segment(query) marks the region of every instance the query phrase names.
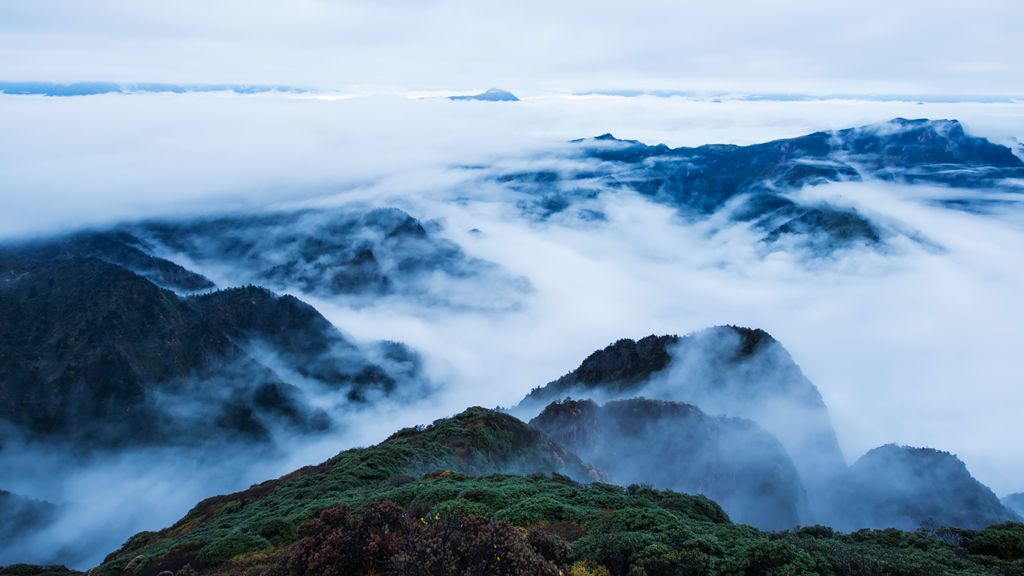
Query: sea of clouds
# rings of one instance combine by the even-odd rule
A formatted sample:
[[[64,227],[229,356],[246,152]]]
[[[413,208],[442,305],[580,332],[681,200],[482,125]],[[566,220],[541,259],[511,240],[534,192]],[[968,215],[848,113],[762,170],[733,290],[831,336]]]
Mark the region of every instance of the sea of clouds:
[[[483,176],[494,166],[524,168],[558,165],[569,140],[603,133],[673,146],[725,143],[747,144],[905,117],[957,118],[969,132],[1015,147],[1024,136],[1024,103],[933,103],[832,100],[794,102],[557,95],[528,97],[517,103],[464,102],[393,95],[207,93],[112,95],[66,98],[0,95],[0,180],[0,237],[14,239],[147,217],[173,217],[275,208],[344,206],[353,203],[400,207],[418,218],[438,220],[442,234],[474,257],[493,262],[531,286],[517,306],[495,309],[427,305],[405,297],[354,306],[345,299],[297,293],[357,341],[401,340],[423,354],[427,373],[444,387],[431,401],[412,405],[389,403],[344,415],[345,427],[328,437],[289,439],[257,460],[229,459],[213,467],[205,456],[145,452],[89,464],[57,483],[34,482],[59,467],[43,458],[8,457],[0,487],[78,508],[82,512],[40,537],[35,545],[69,544],[60,560],[87,567],[138,529],[159,529],[182,515],[195,501],[325,459],[346,448],[378,442],[397,429],[452,414],[469,405],[512,406],[530,390],[576,367],[589,353],[620,338],[692,331],[724,322],[763,328],[780,340],[823,395],[848,462],[884,442],[936,447],[959,454],[974,474],[1000,494],[1024,490],[1024,455],[1009,439],[1022,435],[1021,343],[1024,339],[1024,268],[1024,205],[1011,194],[981,212],[953,210],[937,201],[983,193],[877,182],[831,184],[799,191],[805,198],[843,204],[914,234],[893,240],[884,250],[853,249],[822,260],[787,251],[767,251],[746,227],[715,220],[694,222],[630,193],[607,193],[593,202],[608,216],[603,222],[557,217],[543,222],[523,217],[513,192]],[[74,538],[118,517],[119,521],[101,541],[84,546]],[[503,299],[509,286],[484,282],[456,288]],[[41,551],[24,560],[48,560],[54,555]]]

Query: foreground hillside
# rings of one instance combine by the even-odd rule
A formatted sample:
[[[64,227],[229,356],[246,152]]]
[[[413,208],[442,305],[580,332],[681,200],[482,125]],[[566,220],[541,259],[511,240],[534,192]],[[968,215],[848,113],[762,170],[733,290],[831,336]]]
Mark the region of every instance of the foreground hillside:
[[[377,446],[346,451],[326,462],[234,494],[207,499],[171,528],[136,535],[90,574],[175,575],[211,574],[234,575],[460,574],[479,575],[525,574],[552,575],[800,574],[845,575],[876,574],[1024,574],[1024,524],[1005,523],[977,531],[960,529],[860,531],[844,536],[822,526],[769,534],[734,522],[708,498],[636,486],[625,488],[597,481],[595,471],[527,425],[503,413],[473,408],[427,427],[401,430]],[[60,568],[17,565],[0,569],[3,576],[77,573]]]

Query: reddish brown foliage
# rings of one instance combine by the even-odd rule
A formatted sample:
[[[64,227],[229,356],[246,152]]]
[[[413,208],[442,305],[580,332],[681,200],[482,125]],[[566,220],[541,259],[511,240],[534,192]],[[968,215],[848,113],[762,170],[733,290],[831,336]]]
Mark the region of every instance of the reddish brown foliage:
[[[354,516],[347,505],[341,505],[324,511],[318,518],[300,526],[301,540],[289,560],[289,570],[295,576],[336,576],[366,574],[390,574],[408,576],[462,575],[467,576],[556,576],[567,565],[569,556],[568,546],[555,534],[539,531],[527,532],[508,523],[475,517],[429,522],[418,520],[397,504],[386,502],[368,507]]]

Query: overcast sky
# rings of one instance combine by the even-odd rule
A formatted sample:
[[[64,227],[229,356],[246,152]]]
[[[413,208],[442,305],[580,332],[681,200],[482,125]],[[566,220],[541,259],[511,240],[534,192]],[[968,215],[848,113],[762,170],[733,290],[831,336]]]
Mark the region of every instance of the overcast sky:
[[[525,0],[513,2],[470,1],[210,0],[143,1],[137,0],[34,0],[27,2],[4,0],[0,6],[0,80],[199,82],[273,83],[342,90],[466,90],[496,85],[521,93],[618,89],[733,90],[750,92],[1024,94],[1024,38],[1019,28],[1024,19],[1024,4],[1018,0],[811,1],[766,2],[751,0],[613,2]]]

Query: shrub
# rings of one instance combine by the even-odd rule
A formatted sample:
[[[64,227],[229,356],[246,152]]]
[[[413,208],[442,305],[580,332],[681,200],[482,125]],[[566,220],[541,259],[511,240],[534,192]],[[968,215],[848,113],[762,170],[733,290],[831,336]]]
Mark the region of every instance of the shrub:
[[[569,572],[569,576],[612,576],[608,570],[608,569],[592,561],[584,560],[573,564]]]
[[[356,550],[349,528],[350,509],[348,505],[342,504],[321,512],[318,518],[311,520],[300,525],[298,533],[302,537],[288,562],[288,569],[294,574],[306,575],[319,574],[323,576],[343,576],[354,573],[361,560],[362,550]]]
[[[683,522],[674,514],[664,509],[649,507],[645,508],[635,507],[628,507],[605,514],[595,522],[594,526],[606,532],[635,532],[639,531],[658,534],[663,534],[684,528]]]
[[[653,533],[643,532],[597,533],[592,533],[574,543],[572,547],[575,557],[593,561],[608,568],[613,575],[626,575],[632,566],[637,555],[648,546],[662,543],[662,539]]]
[[[459,498],[457,499],[449,500],[435,506],[429,513],[430,517],[436,519],[455,519],[470,516],[488,516],[490,511],[487,506],[478,502],[473,502]]]
[[[496,518],[521,526],[538,523],[544,521],[558,521],[571,519],[578,514],[564,503],[550,496],[543,495],[526,498],[503,510],[496,514]]]
[[[296,532],[292,524],[281,518],[273,518],[259,525],[257,533],[273,545],[280,545],[290,542],[295,539]]]
[[[546,560],[558,566],[569,565],[571,558],[571,549],[561,537],[555,533],[545,528],[533,528],[528,531],[527,538],[528,544],[542,557]]]
[[[1009,561],[1024,559],[1024,524],[1014,523],[1005,523],[991,526],[975,533],[966,546],[971,553],[991,556]]]
[[[243,532],[232,532],[226,536],[208,543],[200,549],[197,558],[204,566],[215,566],[240,555],[249,553],[270,547],[270,543],[263,537]]]
[[[817,564],[807,552],[799,550],[787,542],[767,540],[759,540],[748,546],[744,552],[741,564],[743,575],[748,576],[796,576],[819,573]]]
[[[348,506],[342,505],[323,511],[317,519],[303,524],[298,532],[303,536],[288,561],[288,570],[295,576],[336,576],[380,573],[413,576],[439,576],[453,574],[468,576],[557,576],[568,561],[568,546],[555,536],[539,533],[533,535],[506,522],[490,520],[480,517],[441,517],[432,521],[413,517],[402,507],[389,501],[369,506],[353,516]]]
[[[389,573],[413,576],[446,576],[452,574],[467,576],[559,576],[559,567],[546,559],[529,545],[522,531],[508,523],[476,517],[459,520],[434,522],[417,531],[413,538],[406,541],[406,548],[395,556],[389,564]]]

